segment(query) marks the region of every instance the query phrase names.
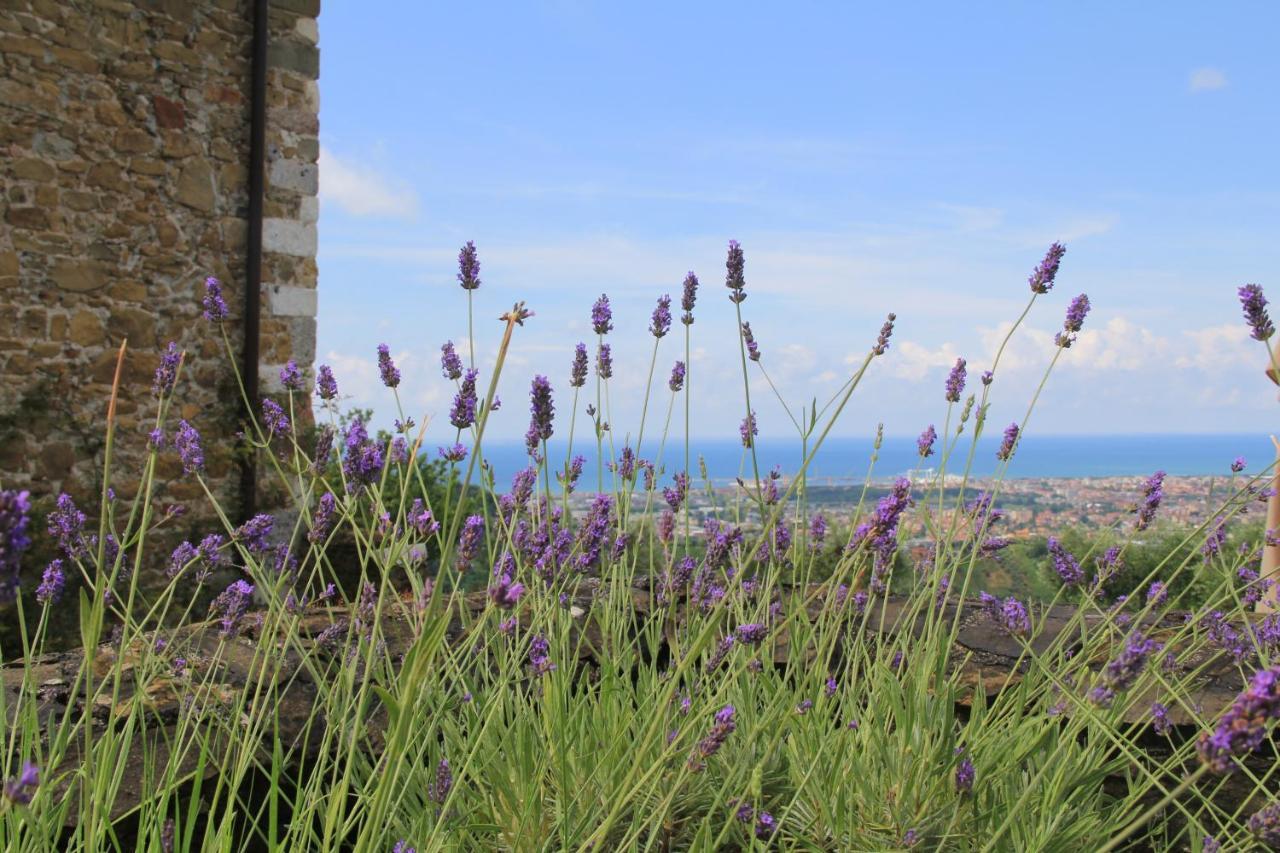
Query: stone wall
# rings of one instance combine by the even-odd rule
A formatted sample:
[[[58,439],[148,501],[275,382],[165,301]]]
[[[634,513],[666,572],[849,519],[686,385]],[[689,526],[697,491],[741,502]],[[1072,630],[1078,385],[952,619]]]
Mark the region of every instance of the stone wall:
[[[222,278],[232,313],[224,327],[239,363],[243,341],[242,311],[247,241],[253,0],[0,0],[0,484],[29,488],[37,498],[66,490],[85,497],[98,481],[104,417],[118,346],[127,337],[129,350],[119,405],[117,457],[122,489],[139,468],[157,409],[149,388],[160,350],[171,340],[188,352],[177,411],[204,434],[210,477],[234,516],[238,476],[232,453],[240,398],[218,330],[199,318],[204,277]],[[290,358],[309,368],[315,351],[318,121],[318,0],[271,0],[267,109],[266,174],[260,367],[264,394],[278,389],[278,368]],[[194,498],[195,485],[178,477],[176,460],[166,455],[160,471],[164,499]]]

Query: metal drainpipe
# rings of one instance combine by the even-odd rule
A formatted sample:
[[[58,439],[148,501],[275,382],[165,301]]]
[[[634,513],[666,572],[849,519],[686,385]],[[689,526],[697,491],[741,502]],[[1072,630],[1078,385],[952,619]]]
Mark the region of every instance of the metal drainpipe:
[[[248,231],[245,288],[243,357],[242,374],[249,405],[256,406],[259,393],[260,324],[265,174],[266,94],[268,27],[268,0],[252,0],[253,26],[250,134]],[[257,504],[256,482],[257,470],[255,455],[247,454],[242,461],[240,487],[241,519],[246,520],[256,514]],[[243,416],[247,421],[254,413],[246,411]]]

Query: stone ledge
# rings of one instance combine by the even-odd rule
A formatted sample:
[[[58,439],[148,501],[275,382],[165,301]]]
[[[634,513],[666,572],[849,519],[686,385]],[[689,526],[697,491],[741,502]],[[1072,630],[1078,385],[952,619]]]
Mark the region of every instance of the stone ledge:
[[[270,311],[273,315],[283,317],[316,317],[318,308],[318,295],[316,289],[288,285],[266,284],[264,288],[268,296],[268,303]]]

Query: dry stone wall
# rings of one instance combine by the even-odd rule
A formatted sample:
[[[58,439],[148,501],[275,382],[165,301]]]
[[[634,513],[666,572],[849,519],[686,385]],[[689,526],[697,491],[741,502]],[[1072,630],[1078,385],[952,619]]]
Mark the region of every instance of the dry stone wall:
[[[149,386],[162,347],[171,340],[188,352],[177,412],[204,434],[209,471],[216,490],[234,507],[239,479],[233,456],[240,400],[219,333],[199,317],[204,277],[222,278],[232,313],[224,328],[239,360],[243,341],[242,309],[248,227],[253,0],[0,0],[0,483],[48,497],[63,489],[82,496],[93,491],[101,462],[103,422],[118,346],[127,337],[129,349],[119,407],[117,463],[136,472],[157,410]],[[291,358],[310,368],[315,348],[318,152],[319,0],[271,0],[267,87],[266,175],[260,352],[264,394],[278,389],[278,368]],[[177,460],[165,457],[159,473],[165,500],[195,497],[194,484],[177,477]]]

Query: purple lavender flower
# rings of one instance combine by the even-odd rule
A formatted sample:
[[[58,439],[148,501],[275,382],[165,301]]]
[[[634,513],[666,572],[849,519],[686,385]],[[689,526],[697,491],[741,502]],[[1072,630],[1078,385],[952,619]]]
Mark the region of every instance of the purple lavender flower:
[[[681,305],[683,312],[682,321],[686,326],[691,325],[694,321],[692,312],[695,306],[699,282],[693,271],[689,271],[684,279]]]
[[[237,580],[230,584],[210,605],[210,615],[220,617],[221,629],[220,634],[224,637],[234,636],[239,631],[240,623],[250,604],[255,586],[243,580]]]
[[[758,814],[756,818],[755,834],[758,839],[766,840],[772,837],[777,829],[777,820],[767,811],[761,810]]]
[[[1083,583],[1085,575],[1078,561],[1061,543],[1056,537],[1050,536],[1045,542],[1053,563],[1053,567],[1066,587],[1077,586]]]
[[[1214,732],[1202,734],[1196,746],[1201,759],[1214,773],[1223,774],[1233,769],[1232,758],[1247,755],[1260,747],[1266,735],[1267,722],[1280,717],[1280,665],[1256,672],[1248,688],[1238,695],[1220,719]]]
[[[744,321],[741,325],[741,333],[748,353],[748,357],[753,361],[760,361],[761,355],[758,345],[755,339],[749,323]]]
[[[535,675],[544,675],[556,669],[556,664],[549,659],[549,642],[541,635],[536,635],[532,638],[528,658],[530,666]]]
[[[462,288],[470,291],[478,288],[482,282],[479,277],[480,267],[474,242],[469,240],[461,249],[458,256],[459,270],[457,278]]]
[[[597,375],[603,379],[609,379],[612,375],[612,366],[611,345],[606,343],[601,343],[598,347],[596,363],[596,369]]]
[[[1146,596],[1148,604],[1154,607],[1158,607],[1164,604],[1167,599],[1168,593],[1166,584],[1160,581],[1154,581],[1148,589]]]
[[[1245,457],[1239,456],[1231,463],[1230,470],[1234,473],[1242,472],[1245,468],[1247,463]]]
[[[1272,850],[1280,849],[1280,802],[1272,802],[1258,811],[1249,818],[1248,827],[1251,834],[1265,847]]]
[[[756,420],[755,413],[752,411],[745,417],[740,426],[740,435],[743,446],[749,448],[753,446],[755,437],[758,435],[758,426]]]
[[[33,763],[24,761],[18,777],[6,781],[4,787],[4,797],[12,803],[20,805],[29,805],[39,784],[39,768]]]
[[[56,500],[55,508],[47,517],[47,532],[58,540],[59,547],[68,559],[73,559],[86,553],[87,548],[83,533],[86,517],[76,506],[70,495],[62,492]]]
[[[945,384],[945,399],[951,403],[959,402],[966,383],[966,361],[962,358],[958,358],[949,374]]]
[[[205,279],[205,294],[202,300],[204,318],[211,322],[220,322],[228,316],[229,312],[227,304],[223,296],[221,283],[216,277],[210,276]]]
[[[985,386],[990,386],[993,380],[993,371],[989,370],[984,371],[981,377],[981,383]]]
[[[814,514],[810,520],[809,529],[810,545],[815,549],[821,548],[826,537],[828,525],[825,516],[820,512]]]
[[[504,573],[498,577],[494,583],[488,589],[489,599],[499,608],[509,610],[516,606],[520,598],[525,593],[525,588],[523,584],[513,581],[510,574]]]
[[[204,457],[199,434],[186,420],[180,420],[178,428],[174,438],[174,445],[179,455],[185,474],[192,474],[202,469],[204,465]]]
[[[930,424],[920,435],[917,442],[918,455],[922,458],[926,458],[934,454],[933,446],[937,438],[937,434],[934,425]]]
[[[1102,684],[1090,691],[1089,697],[1092,702],[1103,707],[1109,707],[1116,694],[1130,687],[1146,667],[1148,657],[1162,648],[1162,644],[1152,641],[1135,631],[1128,637],[1125,647],[1118,656],[1107,663],[1102,672]]]
[[[565,472],[557,474],[557,479],[559,479],[566,491],[572,493],[581,475],[585,461],[585,457],[576,454],[568,464]]]
[[[1041,294],[1047,293],[1053,286],[1059,268],[1060,262],[1066,250],[1062,244],[1056,242],[1051,245],[1042,261],[1035,269],[1029,279],[1030,288],[1034,293]]]
[[[889,340],[893,332],[897,314],[889,313],[886,320],[881,329],[876,343],[872,349],[872,356],[881,356],[886,352],[889,346]]]
[[[1078,333],[1081,329],[1085,318],[1091,306],[1087,295],[1079,294],[1070,303],[1065,316],[1063,331],[1056,334],[1055,343],[1062,348],[1069,348],[1076,339]]]
[[[585,343],[578,343],[575,348],[575,352],[571,367],[570,387],[580,388],[584,386],[587,378],[588,368],[588,353]]]
[[[1238,294],[1246,321],[1251,328],[1251,336],[1257,341],[1266,341],[1274,334],[1275,328],[1266,309],[1267,301],[1259,284],[1248,284],[1238,288]]]
[[[438,454],[441,459],[453,463],[457,463],[462,461],[466,458],[468,451],[467,447],[460,443],[456,443],[449,447],[438,447]]]
[[[354,418],[348,426],[345,442],[346,450],[342,465],[349,492],[353,493],[363,486],[369,485],[376,481],[381,474],[384,464],[383,454],[380,445],[369,439],[365,425],[360,418]]]
[[[233,540],[238,541],[251,553],[260,554],[270,550],[270,537],[274,524],[274,517],[263,512],[254,516],[235,529],[232,534]]]
[[[1009,596],[998,607],[994,607],[994,614],[997,622],[1005,631],[1014,636],[1027,636],[1031,630],[1030,619],[1025,607],[1016,598]],[[989,608],[993,608],[992,602],[1000,601],[983,593],[982,598]]]
[[[288,417],[280,406],[272,399],[264,397],[261,402],[263,425],[271,432],[282,435],[289,432],[290,424]]]
[[[30,522],[31,503],[29,491],[0,490],[0,602],[12,601],[16,597],[19,584],[19,564],[21,555],[32,544],[27,532]]]
[[[745,263],[745,257],[740,245],[737,240],[729,240],[726,264],[726,287],[731,290],[729,297],[730,301],[740,304],[746,298],[744,273]]]
[[[707,736],[697,744],[687,763],[690,770],[696,772],[700,771],[706,767],[705,762],[721,748],[729,736],[736,728],[735,718],[736,710],[732,705],[725,705],[715,716],[713,725]]]
[[[332,527],[336,510],[336,497],[330,492],[326,492],[320,499],[312,519],[312,524],[307,536],[309,541],[316,544],[324,542],[328,537]]]
[[[481,515],[471,515],[465,520],[458,544],[457,557],[457,564],[460,569],[466,569],[476,556],[483,539],[485,527],[485,518]]]
[[[1163,497],[1163,483],[1166,473],[1161,470],[1156,472],[1144,482],[1142,503],[1133,510],[1138,516],[1135,526],[1135,531],[1145,530],[1153,520]]]
[[[1200,549],[1201,554],[1206,560],[1210,560],[1220,552],[1226,537],[1226,519],[1220,515],[1215,520],[1213,527],[1208,534]]]
[[[672,322],[672,318],[670,309],[671,299],[669,295],[664,295],[658,299],[657,305],[653,311],[651,323],[649,330],[654,337],[660,339],[668,333]]]
[[[1163,735],[1168,734],[1173,728],[1168,716],[1168,708],[1164,704],[1157,702],[1153,702],[1150,709],[1152,718],[1154,731],[1158,734]]]
[[[449,762],[442,758],[437,767],[435,779],[428,787],[428,799],[437,803],[443,803],[452,789],[454,781]]]
[[[154,396],[161,398],[173,390],[176,379],[178,367],[182,359],[183,354],[174,342],[169,342],[165,351],[161,356],[160,363],[155,372],[153,382],[152,391]]]
[[[393,846],[391,853],[417,853],[416,848],[412,846],[407,840],[401,839],[396,842]]]
[[[441,347],[441,368],[442,376],[447,380],[459,380],[463,374],[463,365],[452,341],[447,341]]]
[[[534,443],[531,451],[536,450],[537,442],[547,442],[553,435],[554,404],[552,398],[552,388],[546,376],[537,375],[532,381],[530,394],[531,404],[531,420],[528,434]]]
[[[317,368],[317,375],[316,386],[317,392],[321,399],[326,401],[336,399],[338,392],[337,383],[330,367],[323,364]]]
[[[678,392],[683,388],[686,376],[686,366],[684,362],[677,360],[674,364],[668,384],[670,389],[673,393]]]
[[[291,358],[280,370],[279,377],[281,383],[285,390],[299,392],[303,390],[304,384],[302,374],[296,362]]]
[[[813,704],[812,700],[808,699],[804,699],[797,705],[796,710],[797,715],[805,715],[812,708]]]
[[[734,633],[738,642],[754,645],[759,645],[767,636],[769,631],[768,626],[760,623],[748,623],[739,626]]]
[[[48,604],[57,601],[61,596],[65,583],[65,577],[63,569],[63,560],[54,558],[45,569],[42,576],[42,580],[36,591],[36,599],[41,604]]]
[[[1004,430],[1002,443],[996,454],[997,459],[1004,461],[1011,459],[1015,449],[1019,436],[1020,431],[1019,426],[1015,423],[1011,423]]]
[[[401,378],[400,372],[395,366],[390,354],[388,345],[384,343],[377,346],[379,369],[382,381],[386,387],[394,389],[399,385]]]
[[[471,369],[466,371],[460,390],[455,396],[450,415],[450,423],[458,429],[467,429],[475,423],[478,404],[476,389],[477,370]]]
[[[673,486],[664,488],[663,493],[664,498],[672,512],[678,512],[687,497],[689,486],[689,476],[681,470],[673,475]]]
[[[604,335],[612,330],[612,312],[607,294],[602,294],[598,300],[593,304],[591,315],[592,326],[596,334]]]
[[[968,757],[961,758],[961,760],[955,772],[955,786],[958,793],[962,795],[971,794],[975,778],[975,769],[973,763]]]

